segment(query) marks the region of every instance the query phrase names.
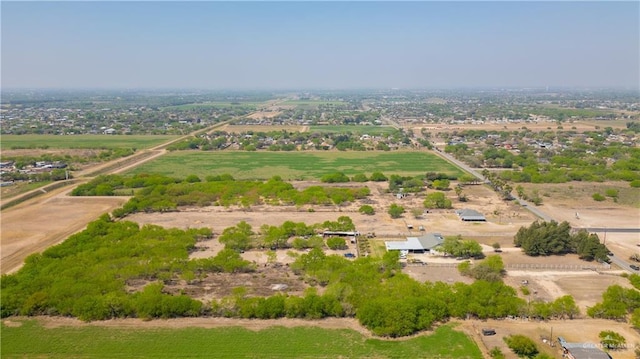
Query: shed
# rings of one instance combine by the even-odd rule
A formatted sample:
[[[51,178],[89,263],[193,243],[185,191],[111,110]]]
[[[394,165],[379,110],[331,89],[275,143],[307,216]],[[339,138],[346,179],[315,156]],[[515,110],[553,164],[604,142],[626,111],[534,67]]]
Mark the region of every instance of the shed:
[[[486,219],[484,215],[472,209],[459,209],[461,210],[456,210],[456,214],[459,216],[462,221],[482,221],[482,222],[486,221]]]

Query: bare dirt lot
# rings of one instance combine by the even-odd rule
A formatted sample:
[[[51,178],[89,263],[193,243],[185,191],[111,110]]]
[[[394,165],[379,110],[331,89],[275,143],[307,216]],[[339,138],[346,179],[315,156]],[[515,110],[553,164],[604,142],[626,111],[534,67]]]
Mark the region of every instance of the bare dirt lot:
[[[627,348],[623,350],[617,350],[610,353],[614,359],[635,359],[634,346],[640,342],[640,335],[627,324],[613,321],[596,319],[557,320],[549,321],[531,321],[516,319],[508,320],[488,320],[484,321],[476,320],[463,321],[459,328],[471,335],[485,353],[488,359],[488,351],[495,347],[499,347],[508,359],[514,359],[518,358],[506,345],[503,338],[510,335],[519,334],[524,335],[534,340],[539,350],[553,356],[555,358],[563,358],[557,340],[552,348],[548,339],[552,336],[556,341],[558,337],[562,337],[569,343],[591,343],[599,346],[599,333],[604,330],[612,330],[624,336],[627,342]],[[495,329],[497,335],[485,336],[481,334],[482,328],[488,328]]]
[[[70,192],[70,188],[64,188],[37,198],[32,201],[2,211],[1,222],[1,268],[2,274],[13,272],[19,268],[27,256],[33,253],[41,252],[47,248],[64,240],[72,234],[85,228],[88,223],[102,214],[107,213],[122,205],[129,198],[123,197],[71,197],[66,195]]]

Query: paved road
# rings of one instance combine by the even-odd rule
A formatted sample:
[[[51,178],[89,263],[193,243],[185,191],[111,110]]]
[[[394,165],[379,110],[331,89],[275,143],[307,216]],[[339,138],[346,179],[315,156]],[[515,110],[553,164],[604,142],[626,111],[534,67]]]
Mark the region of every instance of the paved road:
[[[437,149],[434,152],[450,162],[484,182],[486,180],[482,174],[446,153]],[[556,220],[552,217],[542,211],[533,204],[514,195],[515,200],[519,202],[524,207],[536,216],[545,221],[549,221]],[[594,227],[592,228],[573,228],[576,229],[585,229],[590,232],[631,233],[640,233],[640,228],[614,228]],[[629,263],[622,259],[613,255],[609,256],[612,263],[627,271],[634,273],[639,273],[631,268]]]

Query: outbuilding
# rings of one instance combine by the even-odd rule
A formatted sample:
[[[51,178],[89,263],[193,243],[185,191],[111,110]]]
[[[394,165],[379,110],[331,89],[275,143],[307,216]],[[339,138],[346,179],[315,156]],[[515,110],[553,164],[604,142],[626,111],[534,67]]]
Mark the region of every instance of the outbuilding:
[[[405,241],[385,241],[385,244],[387,251],[394,251],[392,250],[403,251],[406,253],[423,253],[431,251],[436,247],[444,242],[444,237],[438,233],[428,233],[419,237],[407,237]]]
[[[591,343],[569,343],[565,341],[562,337],[558,337],[558,341],[563,349],[563,356],[572,359],[611,359],[611,357],[605,352],[599,349],[595,344]]]
[[[456,214],[459,216],[462,221],[478,221],[485,222],[486,220],[485,216],[483,215],[479,212],[472,209],[459,209],[461,210],[456,210]]]

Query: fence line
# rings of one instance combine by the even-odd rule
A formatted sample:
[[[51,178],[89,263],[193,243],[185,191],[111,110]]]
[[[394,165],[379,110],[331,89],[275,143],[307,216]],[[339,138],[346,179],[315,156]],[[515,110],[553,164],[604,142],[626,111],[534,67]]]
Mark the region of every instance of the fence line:
[[[523,269],[536,270],[534,269],[543,270],[564,270],[568,271],[575,270],[607,270],[612,269],[610,265],[603,264],[593,265],[567,264],[543,264],[521,263],[517,263],[513,264],[506,264],[504,269]],[[454,268],[458,266],[461,262],[451,262],[447,263],[439,262],[427,262],[426,264],[431,267],[435,267]]]

